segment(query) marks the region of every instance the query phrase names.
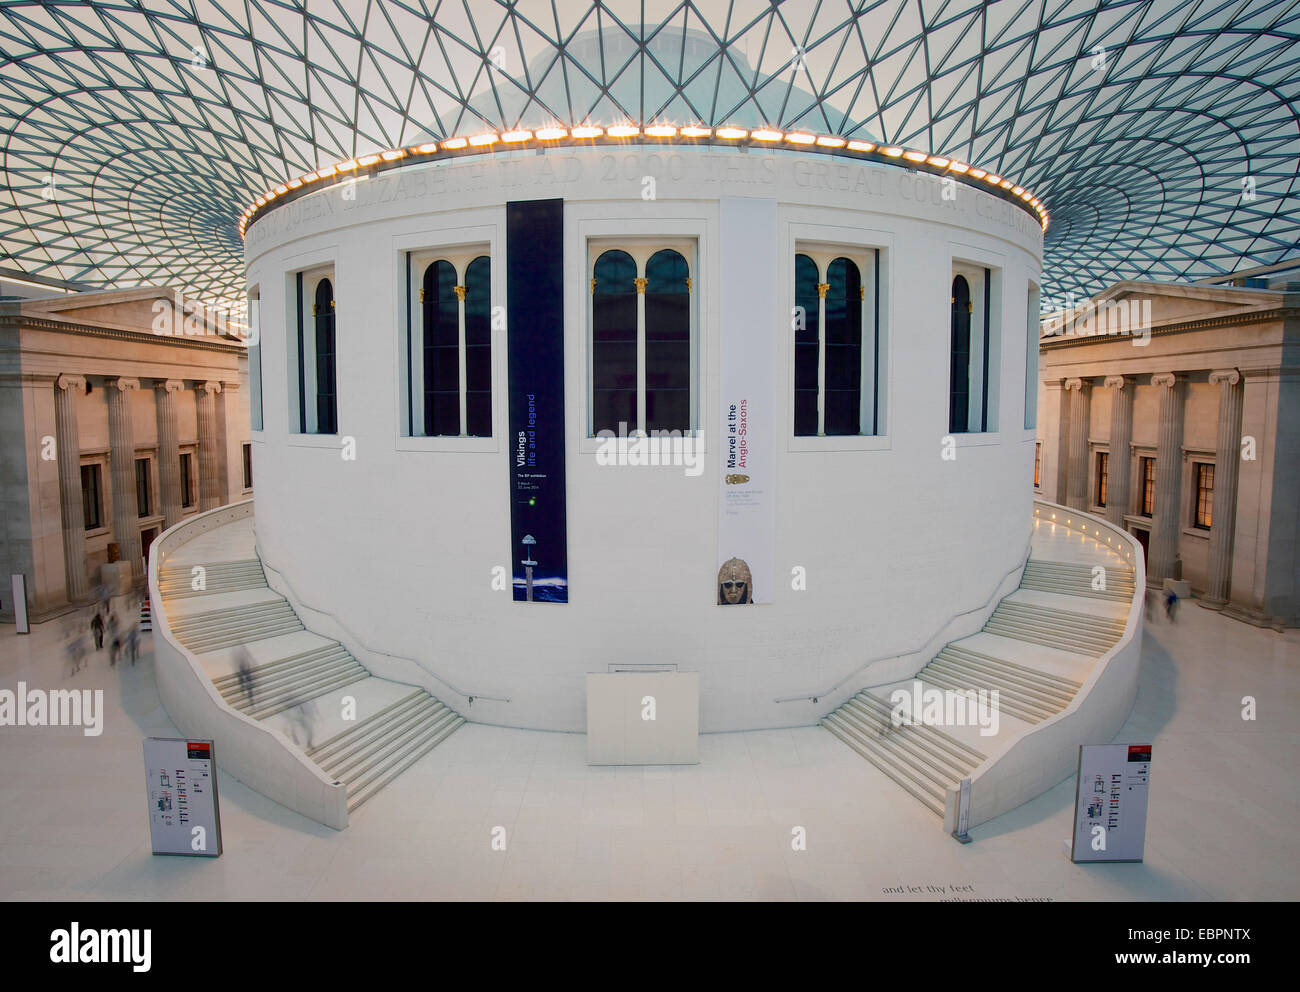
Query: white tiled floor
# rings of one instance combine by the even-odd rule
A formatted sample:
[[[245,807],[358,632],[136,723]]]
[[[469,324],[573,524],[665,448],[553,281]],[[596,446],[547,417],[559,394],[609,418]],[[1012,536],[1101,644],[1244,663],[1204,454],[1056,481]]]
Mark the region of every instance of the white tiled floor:
[[[1060,852],[1070,824],[1073,787],[1070,782],[972,832],[975,842],[963,847],[942,834],[937,818],[821,728],[704,736],[699,766],[643,768],[587,767],[583,737],[466,725],[355,814],[350,829],[339,833],[293,814],[227,777],[220,782],[225,853],[215,861],[156,857],[150,853],[142,778],[141,737],[176,734],[158,702],[148,645],[139,665],[109,668],[105,654],[76,676],[66,676],[60,644],[62,620],[43,625],[27,638],[0,632],[0,688],[103,688],[107,714],[103,736],[90,739],[74,728],[0,728],[0,897],[7,899],[843,899],[1032,898],[1106,900],[1300,898],[1300,776],[1300,630],[1279,634],[1230,621],[1187,602],[1174,627],[1160,619],[1149,622],[1138,703],[1117,740],[1155,743],[1146,862],[1139,864],[1075,867]],[[1241,699],[1249,694],[1259,702],[1256,722],[1241,720]],[[794,828],[806,831],[807,850],[791,850]],[[507,850],[492,850],[495,827],[503,827]]]

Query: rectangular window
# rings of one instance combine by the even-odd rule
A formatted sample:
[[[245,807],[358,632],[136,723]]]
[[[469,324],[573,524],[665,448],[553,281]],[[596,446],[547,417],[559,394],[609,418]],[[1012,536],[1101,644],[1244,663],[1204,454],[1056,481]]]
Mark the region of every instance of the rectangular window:
[[[83,505],[84,526],[87,531],[102,528],[101,467],[98,463],[81,465],[81,478]]]
[[[492,270],[487,246],[406,253],[408,291],[406,393],[408,436],[445,437],[492,437]]]
[[[878,305],[879,251],[803,245],[794,258],[795,293],[794,334],[794,435],[800,436],[876,435],[879,431],[879,310]]]
[[[1025,384],[1024,429],[1033,430],[1036,426],[1036,420],[1038,385],[1038,370],[1040,335],[1040,288],[1030,282],[1028,293],[1026,324]]]
[[[1041,488],[1041,455],[1042,447],[1041,443],[1035,443],[1034,483],[1036,489]]]
[[[1096,505],[1104,508],[1107,504],[1108,460],[1108,452],[1097,452],[1097,494]]]
[[[260,290],[254,286],[249,292],[247,300],[246,327],[246,337],[248,349],[248,363],[250,387],[250,422],[252,430],[259,431],[263,429],[261,344]]]
[[[252,488],[252,466],[251,443],[243,443],[242,448],[243,480],[243,487],[246,491]]]
[[[135,459],[135,473],[138,517],[144,517],[149,516],[151,511],[150,500],[151,489],[150,484],[150,461],[147,457]]]
[[[300,433],[333,435],[338,433],[337,371],[334,275],[332,268],[322,268],[292,274],[290,289],[296,332],[290,360],[296,382],[291,383],[291,396],[297,398],[291,419]]]
[[[193,496],[192,473],[193,456],[189,453],[181,453],[179,457],[180,463],[180,478],[182,501],[182,507],[187,508],[193,506],[194,502]]]
[[[1196,493],[1194,511],[1194,526],[1203,529],[1210,529],[1212,525],[1212,509],[1215,465],[1207,463],[1195,463],[1196,481]]]
[[[692,275],[695,250],[693,242],[589,246],[591,321],[588,410],[590,435],[662,431],[693,432],[697,422],[697,341]]]
[[[998,430],[998,371],[1000,363],[1000,330],[995,305],[996,297],[994,283],[998,281],[996,270],[965,263],[953,265],[951,282],[949,428],[951,434],[989,432]]]
[[[1155,473],[1155,458],[1142,457],[1141,461],[1142,473],[1142,515],[1149,517],[1153,515],[1154,507]]]

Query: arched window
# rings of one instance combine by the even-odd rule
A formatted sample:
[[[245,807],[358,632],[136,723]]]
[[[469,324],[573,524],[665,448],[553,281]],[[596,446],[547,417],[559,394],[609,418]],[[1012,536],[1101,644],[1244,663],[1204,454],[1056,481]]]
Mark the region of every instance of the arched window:
[[[331,281],[326,277],[316,285],[314,311],[314,335],[316,366],[316,425],[318,434],[337,434],[336,356],[334,296]]]
[[[862,397],[862,326],[863,292],[861,273],[857,264],[847,258],[837,257],[828,266],[827,288],[825,301],[826,347],[824,433],[828,435],[855,435],[860,433]]]
[[[466,435],[478,437],[490,437],[492,432],[491,389],[491,354],[490,259],[486,256],[479,256],[467,265],[465,279],[465,357]]]
[[[964,276],[958,274],[952,281],[951,302],[951,353],[949,433],[963,433],[968,431],[970,395],[970,339],[972,304],[969,284]]]
[[[685,258],[676,250],[664,249],[651,256],[646,265],[645,311],[645,429],[690,431],[691,414],[690,378],[691,365],[689,268]]]
[[[460,435],[460,401],[459,378],[460,354],[459,301],[455,290],[457,286],[455,269],[449,261],[437,260],[425,269],[421,296],[423,313],[423,390],[424,434],[429,436]]]
[[[638,312],[635,262],[628,252],[616,249],[603,252],[593,266],[592,391],[592,431],[594,435],[604,430],[618,432],[620,423],[624,423],[627,434],[637,430],[638,370]]]
[[[818,288],[819,274],[816,263],[806,254],[797,254],[795,261],[795,303],[797,308],[793,317],[795,342],[794,371],[795,408],[794,413],[794,432],[796,436],[816,436],[819,432],[820,321]]]
[[[793,365],[793,435],[799,437],[868,436],[883,434],[882,377],[880,373],[884,360],[880,330],[879,286],[881,262],[879,249],[806,243],[794,256]]]

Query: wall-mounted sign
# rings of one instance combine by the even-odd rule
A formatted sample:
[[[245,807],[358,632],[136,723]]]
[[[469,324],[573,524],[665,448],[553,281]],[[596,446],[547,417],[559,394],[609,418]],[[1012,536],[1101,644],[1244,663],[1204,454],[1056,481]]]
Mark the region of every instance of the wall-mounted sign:
[[[1080,745],[1071,859],[1075,862],[1139,861],[1143,860],[1152,746],[1147,744]]]
[[[517,601],[568,602],[564,437],[563,268],[563,199],[508,202],[506,249],[508,388],[509,424],[507,451],[510,463],[513,598]]]
[[[721,405],[719,413],[719,501],[717,605],[736,605],[772,602],[774,590],[775,505],[773,488],[775,480],[774,412],[778,274],[776,205],[774,201],[726,196],[720,200],[721,286]]]
[[[150,831],[154,854],[218,857],[222,853],[216,769],[212,742],[181,739],[148,738],[143,741]]]

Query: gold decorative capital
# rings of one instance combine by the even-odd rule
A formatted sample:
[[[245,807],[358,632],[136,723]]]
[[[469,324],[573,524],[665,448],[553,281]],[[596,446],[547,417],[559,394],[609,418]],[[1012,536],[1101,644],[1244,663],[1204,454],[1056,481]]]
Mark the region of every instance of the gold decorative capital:
[[[829,289],[829,283],[817,283],[817,290],[819,299],[824,299],[826,296]]]
[[[692,279],[688,276],[685,281],[686,283],[686,288],[688,293],[692,292],[693,286]]]
[[[596,278],[591,278],[591,292],[594,294],[596,288],[597,282]]]
[[[462,302],[466,299],[466,287],[462,285],[455,285],[453,288],[458,300]]]
[[[645,277],[637,277],[633,279],[638,294],[644,294],[649,280]]]

